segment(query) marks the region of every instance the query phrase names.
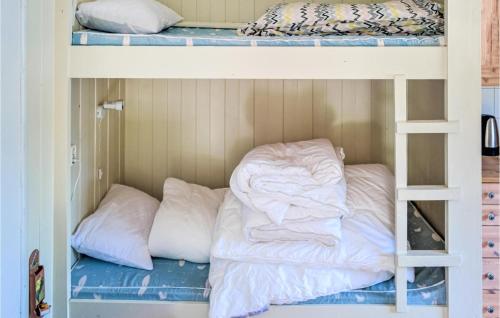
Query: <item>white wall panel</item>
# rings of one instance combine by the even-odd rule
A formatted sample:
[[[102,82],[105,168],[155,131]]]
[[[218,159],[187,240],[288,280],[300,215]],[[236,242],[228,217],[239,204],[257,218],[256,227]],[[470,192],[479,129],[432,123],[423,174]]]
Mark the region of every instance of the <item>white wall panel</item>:
[[[158,0],[183,16],[184,21],[195,22],[214,22],[245,23],[254,20],[262,15],[266,9],[275,4],[282,2],[293,2],[296,0],[288,0],[284,1],[280,0]],[[375,0],[314,0],[311,2],[347,3],[363,3],[378,2]],[[79,24],[75,19],[73,24],[74,28],[79,28]],[[87,2],[91,0],[77,0],[77,3]]]
[[[123,99],[125,81],[113,79],[72,79],[72,128],[72,144],[76,145],[78,161],[73,167],[72,182],[73,191],[72,202],[71,229],[75,229],[81,219],[94,211],[101,199],[112,184],[122,182],[123,168],[123,113],[116,111],[106,111],[104,119],[96,119],[96,112],[98,105],[107,100]],[[100,181],[98,175],[99,168],[103,173]]]
[[[79,81],[81,155],[80,208],[74,217],[75,223],[94,209],[103,195],[112,183],[122,182],[161,198],[163,182],[169,176],[213,187],[227,186],[232,171],[246,153],[256,145],[324,137],[329,139],[336,145],[344,147],[347,164],[381,162],[393,167],[394,119],[393,85],[391,81],[289,80],[153,80],[149,79],[107,80],[83,79]],[[410,136],[409,184],[439,184],[443,177],[442,164],[444,157],[444,141],[435,135],[430,140],[424,136]],[[412,82],[409,88],[409,119],[428,119],[443,118],[443,82]],[[96,105],[107,99],[112,100],[125,98],[125,108],[123,112],[109,111],[103,120],[95,120]],[[440,226],[443,216],[430,212],[431,219]],[[103,178],[97,181],[97,171],[100,167],[103,171]],[[425,207],[431,211],[442,210],[441,206]]]
[[[233,169],[245,154],[256,145],[324,137],[345,148],[347,163],[364,163],[386,158],[378,153],[385,153],[386,141],[385,125],[377,137],[384,139],[374,151],[372,145],[372,85],[370,81],[259,80],[126,80],[124,152],[124,182],[161,198],[163,180],[170,176],[213,187],[221,187],[227,185]]]

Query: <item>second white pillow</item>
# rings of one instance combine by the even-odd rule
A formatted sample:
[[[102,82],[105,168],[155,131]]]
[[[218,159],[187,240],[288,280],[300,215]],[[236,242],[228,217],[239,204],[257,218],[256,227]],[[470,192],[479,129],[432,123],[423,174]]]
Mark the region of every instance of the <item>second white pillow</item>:
[[[169,178],[164,182],[163,200],[155,217],[149,238],[149,249],[152,256],[174,259],[181,259],[198,263],[209,263],[213,230],[218,210],[224,196],[226,189],[212,190],[206,187],[194,184],[190,184],[176,178]]]
[[[76,17],[80,24],[85,27],[106,32],[119,33],[145,34],[156,33],[181,21],[183,19],[176,12],[159,2],[154,0],[97,0],[99,1],[85,2],[80,4],[76,12]]]

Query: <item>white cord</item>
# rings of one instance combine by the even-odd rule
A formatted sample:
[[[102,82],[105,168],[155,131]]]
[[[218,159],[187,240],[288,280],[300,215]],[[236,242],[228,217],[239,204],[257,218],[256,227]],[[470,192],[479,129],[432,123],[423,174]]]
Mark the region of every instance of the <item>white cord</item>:
[[[72,201],[74,197],[77,187],[79,183],[81,172],[81,165],[79,165],[78,174],[74,184],[70,199]],[[75,160],[72,162],[76,163],[78,162],[79,164],[79,160]]]

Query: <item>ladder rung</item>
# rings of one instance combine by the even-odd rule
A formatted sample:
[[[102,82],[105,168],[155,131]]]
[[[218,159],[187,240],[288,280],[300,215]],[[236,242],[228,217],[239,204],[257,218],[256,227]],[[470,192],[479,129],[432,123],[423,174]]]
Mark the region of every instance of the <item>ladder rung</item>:
[[[405,188],[397,188],[397,200],[406,201],[441,201],[458,200],[460,196],[460,192],[459,188],[449,188],[445,186],[432,186],[427,185],[425,186],[409,186]]]
[[[399,134],[414,134],[437,133],[457,133],[459,130],[459,121],[433,120],[415,120],[413,121],[403,121],[397,122],[396,132]]]
[[[405,254],[401,255],[397,255],[397,266],[400,267],[452,267],[459,266],[462,261],[462,257],[459,255],[453,255],[449,254],[445,251],[416,250],[412,251],[409,251]]]

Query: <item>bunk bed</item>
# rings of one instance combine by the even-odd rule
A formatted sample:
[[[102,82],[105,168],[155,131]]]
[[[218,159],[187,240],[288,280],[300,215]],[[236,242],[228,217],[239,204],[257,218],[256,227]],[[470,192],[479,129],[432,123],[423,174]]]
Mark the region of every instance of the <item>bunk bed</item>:
[[[331,299],[297,305],[275,306],[264,317],[329,317],[333,314],[346,318],[367,316],[377,318],[388,317],[471,318],[480,315],[480,221],[474,212],[480,208],[479,181],[480,177],[479,134],[479,51],[474,44],[479,41],[479,5],[471,1],[446,2],[447,33],[445,37],[336,37],[280,39],[240,39],[235,37],[230,23],[203,24],[212,28],[178,27],[157,35],[140,36],[103,34],[98,32],[71,28],[74,12],[69,1],[57,0],[57,7],[63,14],[57,40],[59,49],[56,75],[61,93],[57,95],[58,115],[61,119],[58,141],[61,145],[56,158],[68,163],[69,149],[66,145],[70,135],[70,111],[68,105],[73,97],[69,79],[290,79],[389,80],[393,86],[394,114],[394,171],[396,183],[396,237],[397,243],[396,272],[389,298],[378,304],[345,303],[333,305]],[[66,241],[75,226],[70,212],[71,181],[69,169],[64,169],[56,177],[56,199],[60,204],[55,217],[68,227],[55,234],[58,239],[55,267],[69,274],[57,278],[57,285],[67,292],[55,301],[63,317],[133,317],[137,316],[160,317],[203,317],[207,316],[206,291],[202,275],[196,278],[197,295],[188,299],[132,300],[128,297],[102,300],[93,291],[83,297],[78,288],[81,275],[86,269],[104,267],[113,272],[113,267],[85,258],[73,264],[71,250]],[[441,185],[408,185],[408,139],[411,134],[446,134],[445,183]],[[406,242],[414,233],[407,233],[407,226],[412,220],[408,206],[409,201],[446,201],[446,244],[438,249],[408,250]],[[446,80],[445,120],[408,120],[407,82],[411,80]],[[445,290],[430,303],[420,302],[427,294],[413,295],[412,285],[407,286],[406,273],[409,267],[429,268],[447,279],[433,282]],[[183,270],[206,272],[207,268],[202,265],[187,264]],[[160,270],[176,265],[167,261]]]

